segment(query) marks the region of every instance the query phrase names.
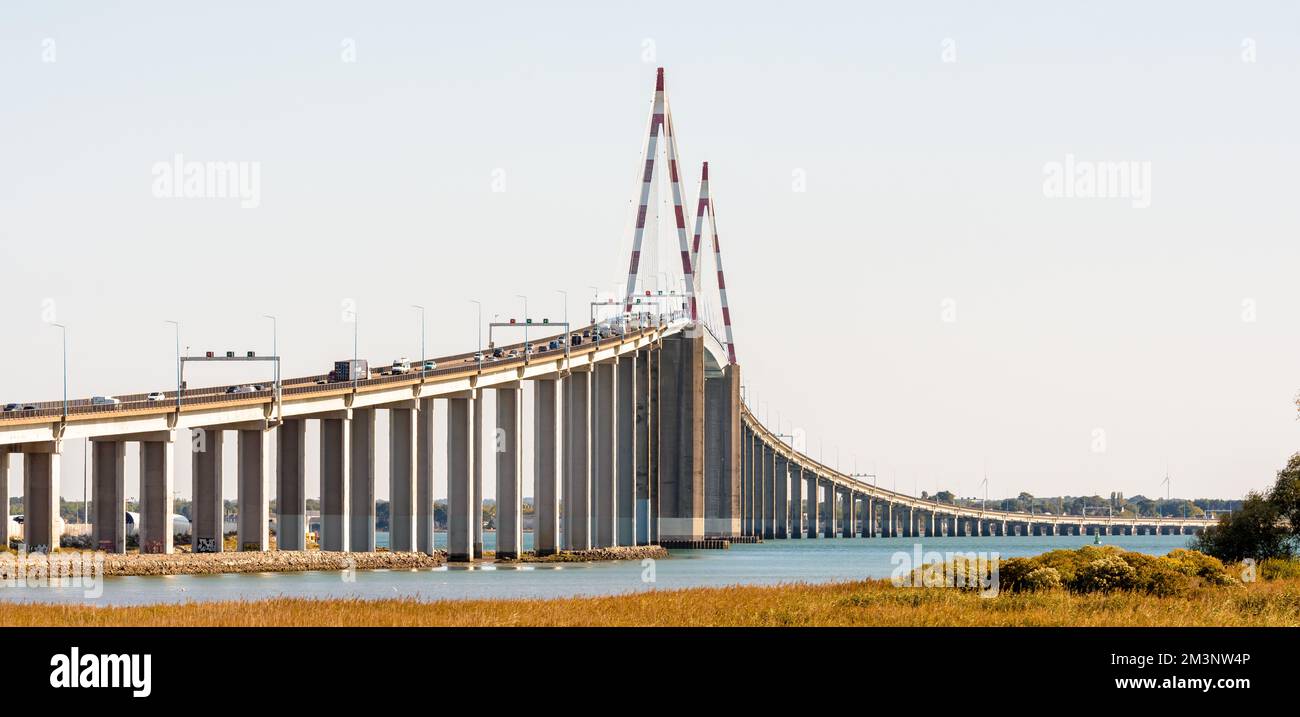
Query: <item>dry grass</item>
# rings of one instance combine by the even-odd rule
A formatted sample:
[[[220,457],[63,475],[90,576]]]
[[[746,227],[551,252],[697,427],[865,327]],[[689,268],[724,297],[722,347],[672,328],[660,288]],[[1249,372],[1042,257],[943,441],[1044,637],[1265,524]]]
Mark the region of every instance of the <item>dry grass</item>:
[[[1155,597],[1130,593],[1077,595],[1058,590],[1044,593],[1006,593],[991,599],[949,589],[894,588],[886,580],[768,587],[746,586],[647,592],[621,596],[546,600],[485,600],[426,602],[407,600],[330,600],[276,599],[252,602],[214,602],[127,607],[0,604],[0,625],[7,626],[1300,626],[1300,578],[1240,585],[1198,588],[1180,597]]]

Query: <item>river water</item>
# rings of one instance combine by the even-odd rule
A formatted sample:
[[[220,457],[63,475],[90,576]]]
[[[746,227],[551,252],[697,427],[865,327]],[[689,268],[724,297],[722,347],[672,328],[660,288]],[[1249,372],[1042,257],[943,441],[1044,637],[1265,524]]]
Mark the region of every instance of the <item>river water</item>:
[[[1033,555],[1052,550],[1093,544],[1092,536],[990,537],[878,538],[775,540],[760,544],[734,546],[727,550],[673,550],[669,558],[645,563],[637,561],[496,566],[491,563],[405,571],[306,572],[104,578],[101,596],[89,598],[84,587],[0,587],[0,601],[47,602],[135,605],[173,602],[291,597],[317,598],[346,597],[375,599],[403,597],[425,600],[480,598],[540,598],[614,594],[657,589],[793,582],[825,582],[869,577],[886,578],[893,572],[892,556],[901,551],[911,556],[918,541],[925,551],[995,551],[1003,558]],[[1105,536],[1101,541],[1129,550],[1162,555],[1191,541],[1189,536]],[[484,534],[485,549],[494,549],[494,533]],[[525,549],[531,548],[531,533],[525,533]],[[385,545],[387,535],[380,534],[377,543]]]

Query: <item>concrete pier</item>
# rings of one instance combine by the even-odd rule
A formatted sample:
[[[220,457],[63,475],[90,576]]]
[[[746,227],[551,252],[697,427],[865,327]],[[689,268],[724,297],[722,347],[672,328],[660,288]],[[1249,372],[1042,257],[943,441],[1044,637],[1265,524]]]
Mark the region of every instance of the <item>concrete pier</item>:
[[[617,538],[617,433],[616,429],[617,401],[617,359],[594,365],[592,380],[592,441],[591,446],[592,486],[592,512],[593,524],[592,547],[601,548],[615,546]]]
[[[769,447],[764,444],[760,463],[762,471],[762,518],[763,524],[762,537],[766,539],[774,539],[776,529],[776,509],[775,452]]]
[[[565,480],[563,502],[563,547],[568,550],[587,550],[593,547],[590,522],[591,510],[591,483],[590,446],[591,426],[590,401],[591,371],[575,371],[565,378],[564,425],[564,448]]]
[[[0,500],[0,549],[8,549],[11,536],[10,532],[9,495],[9,469],[10,461],[7,447],[0,447],[0,493],[3,493],[3,500]]]
[[[418,549],[416,510],[419,454],[418,411],[413,398],[407,406],[389,408],[389,549],[395,551],[408,552]]]
[[[269,453],[266,449],[266,432],[263,428],[239,430],[237,434],[237,504],[238,508],[237,543],[239,551],[261,551],[269,549]]]
[[[659,528],[661,541],[701,540],[704,536],[704,437],[705,433],[704,386],[704,339],[697,330],[667,337],[662,342],[659,377],[660,399],[660,424],[659,467],[660,505]]]
[[[56,521],[59,515],[59,495],[60,455],[57,445],[52,442],[33,452],[24,453],[24,542],[29,553],[57,551],[60,537],[57,530]]]
[[[448,399],[447,435],[448,535],[448,557],[450,561],[465,562],[473,558],[474,519],[473,500],[474,453],[473,448],[475,428],[473,418],[473,399],[467,397]]]
[[[816,474],[811,471],[802,471],[806,488],[805,500],[807,505],[808,514],[807,537],[813,540],[819,536],[819,519],[820,507],[818,493],[818,483]]]
[[[517,383],[509,386],[496,389],[496,496],[497,532],[496,557],[500,559],[516,559],[523,553],[522,544],[521,513],[523,464],[521,439],[523,430],[522,411],[522,390]]]
[[[828,481],[823,487],[824,493],[823,518],[824,537],[828,538],[832,538],[836,536],[837,521],[836,490],[833,483]]]
[[[375,435],[375,408],[352,409],[351,431],[350,478],[351,482],[349,512],[350,516],[349,539],[349,549],[355,552],[372,552],[375,546]]]
[[[856,528],[856,508],[855,497],[851,490],[844,490],[844,507],[842,533],[842,537],[847,538],[853,538]]]
[[[473,477],[472,484],[472,507],[473,559],[480,559],[484,558],[483,539],[483,505],[484,501],[483,484],[483,472],[484,394],[479,390],[472,401],[472,449],[473,453],[472,462]]]
[[[652,380],[651,363],[655,354],[654,349],[644,349],[638,352],[635,367],[636,382],[634,387],[636,420],[634,444],[635,460],[635,537],[637,545],[651,545],[651,506],[656,497],[653,493],[657,466],[657,448],[658,424],[653,410],[654,404],[651,394],[656,391],[657,383]]]
[[[753,435],[747,428],[742,428],[741,483],[741,531],[743,536],[753,536],[752,508],[753,450]]]
[[[435,450],[435,430],[434,426],[436,401],[432,398],[422,398],[419,402],[416,437],[417,448],[415,450],[417,463],[415,512],[416,528],[416,549],[427,555],[432,555],[435,547],[434,470]]]
[[[553,379],[541,379],[533,382],[534,392],[534,505],[535,517],[534,550],[538,556],[554,555],[559,549],[559,509],[560,444],[559,439],[560,417],[560,388],[563,382]]]
[[[300,551],[305,549],[306,518],[306,421],[299,419],[287,419],[277,428],[276,483],[277,528],[276,535],[277,549],[282,550]]]
[[[320,469],[321,514],[320,549],[327,551],[348,551],[350,547],[350,523],[349,516],[351,483],[350,479],[351,439],[350,418],[345,415],[320,419]]]
[[[740,380],[740,366],[733,365],[723,368],[721,376],[707,376],[705,382],[705,535],[713,537],[735,537],[741,535],[741,458],[742,454]]]
[[[139,510],[140,522],[137,535],[140,552],[148,554],[156,553],[169,554],[173,553],[175,532],[173,523],[174,501],[174,432],[170,431],[156,440],[143,440],[139,441],[140,501]]]
[[[788,466],[790,481],[790,538],[799,539],[804,537],[803,518],[803,480],[802,467],[796,463],[790,462]]]
[[[637,487],[638,419],[637,382],[639,377],[636,354],[620,358],[617,370],[616,422],[615,441],[617,451],[616,472],[616,544],[620,546],[632,546],[637,544]]]
[[[224,552],[224,506],[222,496],[222,462],[224,432],[218,429],[200,428],[201,434],[195,439],[192,462],[193,496],[191,516],[192,530],[192,551],[196,553],[205,552]]]
[[[787,539],[789,534],[790,491],[789,484],[789,460],[783,455],[777,453],[774,457],[774,480],[775,490],[774,513],[775,522],[774,531],[774,537],[778,539]]]
[[[94,508],[92,519],[92,544],[97,549],[109,553],[123,554],[126,548],[125,499],[125,441],[102,440],[91,442],[92,458],[92,492]]]

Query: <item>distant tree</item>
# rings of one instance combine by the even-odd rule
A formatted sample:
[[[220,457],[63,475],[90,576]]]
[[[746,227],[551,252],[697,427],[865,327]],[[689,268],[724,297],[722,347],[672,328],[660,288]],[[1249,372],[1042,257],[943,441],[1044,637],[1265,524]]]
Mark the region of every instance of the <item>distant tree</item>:
[[[1264,494],[1251,492],[1237,511],[1221,516],[1218,524],[1207,528],[1194,542],[1194,547],[1223,561],[1238,561],[1248,557],[1260,560],[1271,558],[1292,558],[1300,549],[1300,524],[1296,519],[1300,514],[1300,452],[1291,456],[1286,467],[1279,471],[1274,486]],[[1189,511],[1193,508],[1200,510],[1199,506],[1190,503]]]

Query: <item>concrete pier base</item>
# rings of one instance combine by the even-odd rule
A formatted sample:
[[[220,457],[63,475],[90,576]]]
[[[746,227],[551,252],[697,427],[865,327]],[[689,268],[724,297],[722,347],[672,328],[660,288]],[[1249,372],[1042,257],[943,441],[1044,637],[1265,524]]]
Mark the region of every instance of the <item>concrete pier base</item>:
[[[301,419],[286,419],[276,430],[277,449],[276,462],[276,499],[277,517],[276,538],[277,550],[300,551],[306,549],[306,421]]]
[[[375,547],[376,516],[375,489],[375,463],[376,417],[375,408],[352,409],[350,432],[351,451],[350,457],[349,550],[356,552],[372,552]]]
[[[497,532],[496,555],[497,559],[517,559],[522,553],[521,509],[523,464],[522,459],[522,389],[515,386],[496,389],[496,500]]]
[[[615,442],[617,450],[616,474],[616,524],[617,528],[616,543],[620,546],[632,546],[636,544],[637,532],[636,508],[637,502],[637,480],[636,461],[638,449],[637,438],[638,413],[636,384],[639,376],[635,354],[620,359],[618,364],[617,387],[617,421]]]
[[[23,496],[24,512],[24,543],[29,553],[47,553],[58,549],[60,536],[57,530],[56,520],[59,515],[59,496],[60,454],[52,445],[47,452],[24,453],[24,492]]]
[[[328,551],[348,551],[350,547],[350,479],[351,433],[349,417],[320,419],[320,470],[321,520],[320,549]]]
[[[661,540],[695,540],[704,538],[705,506],[704,475],[705,420],[704,393],[704,340],[698,331],[689,331],[685,334],[666,337],[662,342],[659,375],[660,404],[659,461],[660,514],[658,526]]]
[[[417,447],[415,451],[417,464],[415,512],[416,518],[416,550],[427,555],[432,555],[435,549],[434,467],[435,453],[435,433],[434,424],[436,403],[434,398],[422,398],[419,402],[416,437]]]
[[[591,513],[591,485],[590,444],[591,428],[590,401],[591,371],[575,371],[565,378],[564,425],[564,446],[565,480],[563,502],[563,545],[566,550],[587,550],[592,548],[590,519]]]
[[[192,542],[192,552],[224,552],[224,506],[222,496],[222,460],[224,432],[217,429],[199,429],[201,433],[193,439],[192,466],[193,496],[191,516]]]
[[[538,556],[557,554],[560,544],[559,524],[560,426],[560,394],[561,380],[534,380],[534,502],[535,517],[534,550]]]
[[[818,484],[816,474],[811,472],[803,472],[806,489],[805,499],[807,506],[808,514],[807,537],[813,540],[819,536],[819,520],[820,506],[818,492]]]
[[[594,365],[591,391],[592,409],[591,463],[592,479],[592,546],[596,548],[613,547],[617,541],[617,425],[617,359]]]
[[[473,559],[474,520],[473,499],[474,454],[473,447],[474,439],[473,400],[469,398],[453,398],[448,400],[447,435],[447,474],[448,496],[447,512],[448,526],[448,559],[454,562],[466,562]]]
[[[473,558],[478,559],[484,558],[483,537],[483,506],[484,502],[483,483],[483,467],[484,463],[483,452],[484,395],[481,391],[476,393],[472,403],[472,447],[473,455],[472,460],[473,472],[472,491],[473,489],[472,508]]]
[[[417,491],[419,454],[418,409],[404,407],[389,409],[389,548],[394,551],[409,552],[417,549]]]
[[[237,503],[238,509],[237,544],[239,551],[263,551],[269,549],[269,453],[266,449],[266,431],[261,429],[238,430],[237,441]]]
[[[118,554],[125,553],[126,544],[125,501],[125,442],[104,440],[91,442],[92,458],[92,492],[94,508],[92,519],[92,543],[98,550]]]
[[[148,554],[171,554],[174,549],[175,532],[173,523],[174,479],[174,442],[169,434],[168,440],[152,440],[139,442],[140,498],[140,524],[138,528],[138,543],[140,552]]]

